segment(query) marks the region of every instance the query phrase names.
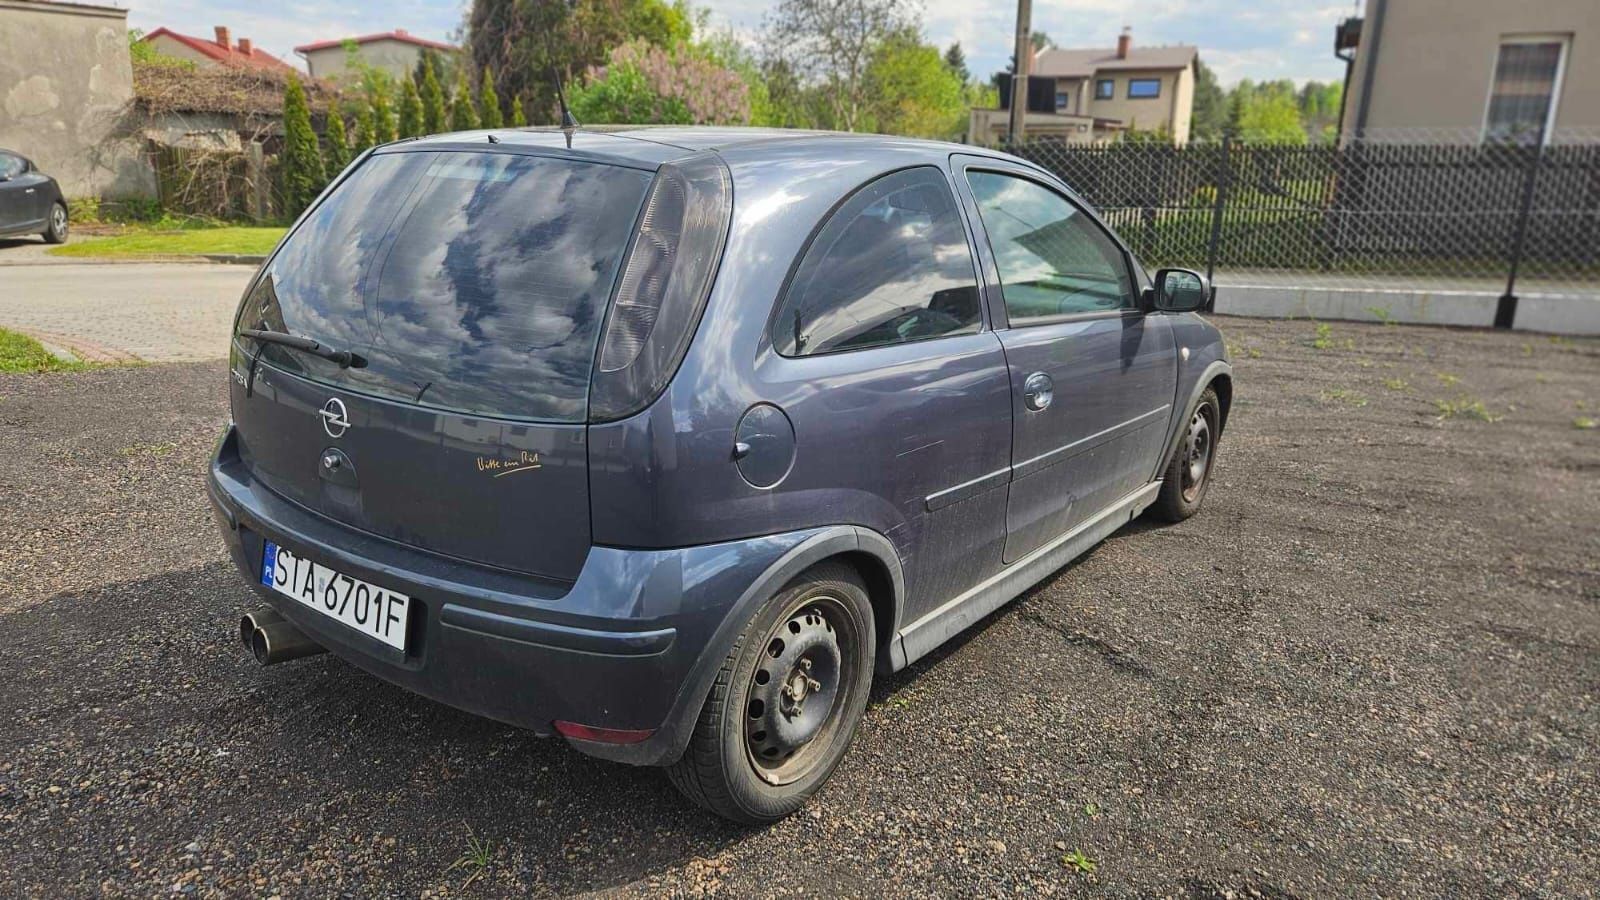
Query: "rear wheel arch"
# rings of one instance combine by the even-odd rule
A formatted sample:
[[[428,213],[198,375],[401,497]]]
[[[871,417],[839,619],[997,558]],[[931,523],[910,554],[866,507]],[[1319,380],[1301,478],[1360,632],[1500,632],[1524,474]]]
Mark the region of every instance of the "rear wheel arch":
[[[811,568],[836,560],[850,566],[856,571],[866,589],[873,612],[878,664],[880,668],[889,664],[892,640],[898,626],[900,609],[895,576],[884,561],[869,551],[858,550],[844,553],[819,561]]]

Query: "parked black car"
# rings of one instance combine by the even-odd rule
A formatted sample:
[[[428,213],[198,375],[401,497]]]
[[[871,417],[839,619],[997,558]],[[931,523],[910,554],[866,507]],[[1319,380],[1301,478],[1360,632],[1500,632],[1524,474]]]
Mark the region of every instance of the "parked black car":
[[[230,365],[232,419],[210,464],[209,489],[228,550],[269,607],[245,616],[240,635],[264,664],[329,649],[379,677],[460,708],[563,738],[585,754],[668,768],[675,785],[699,804],[739,822],[767,822],[794,811],[826,780],[850,744],[875,674],[904,668],[1147,510],[1175,522],[1200,508],[1233,393],[1221,335],[1197,314],[1210,300],[1205,277],[1175,268],[1149,277],[1125,245],[1066,185],[1034,164],[979,148],[889,138],[743,130],[658,128],[616,132],[494,131],[446,135],[382,146],[356,162],[295,226],[247,289],[235,322]]]
[[[58,244],[66,241],[68,232],[68,210],[66,202],[56,181],[38,170],[30,160],[10,151],[0,149],[0,236],[38,233],[48,242]]]

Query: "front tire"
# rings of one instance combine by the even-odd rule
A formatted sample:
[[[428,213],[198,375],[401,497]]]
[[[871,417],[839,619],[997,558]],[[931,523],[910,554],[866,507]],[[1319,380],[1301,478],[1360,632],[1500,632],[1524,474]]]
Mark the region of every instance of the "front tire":
[[[875,657],[874,620],[870,600],[856,570],[841,562],[824,562],[802,574],[760,608],[746,626],[720,670],[700,714],[684,756],[667,770],[676,789],[705,809],[741,824],[761,825],[776,821],[798,810],[831,775],[851,743],[868,698]]]
[[[1161,490],[1151,512],[1168,523],[1180,522],[1192,516],[1198,511],[1209,488],[1211,474],[1215,464],[1217,444],[1220,433],[1220,400],[1215,388],[1207,386],[1188,423],[1164,475]]]
[[[63,244],[67,239],[69,227],[67,206],[58,202],[53,205],[47,220],[47,228],[41,235],[48,244]]]

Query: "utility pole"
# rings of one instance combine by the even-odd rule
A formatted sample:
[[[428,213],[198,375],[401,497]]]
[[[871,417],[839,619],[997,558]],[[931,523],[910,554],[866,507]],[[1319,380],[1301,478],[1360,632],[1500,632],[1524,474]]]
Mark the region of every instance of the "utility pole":
[[[1013,145],[1021,143],[1025,138],[1026,127],[1025,122],[1028,92],[1027,85],[1033,55],[1031,43],[1031,0],[1018,0],[1016,28],[1015,63],[1011,86],[1011,98],[1009,128],[1009,140]]]

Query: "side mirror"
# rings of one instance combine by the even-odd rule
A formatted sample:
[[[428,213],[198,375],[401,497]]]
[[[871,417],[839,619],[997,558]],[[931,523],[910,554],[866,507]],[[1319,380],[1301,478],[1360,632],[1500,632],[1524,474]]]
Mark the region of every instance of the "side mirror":
[[[1159,270],[1155,275],[1153,293],[1153,308],[1158,311],[1177,312],[1193,312],[1205,308],[1210,297],[1211,290],[1206,278],[1193,270],[1172,268]]]

